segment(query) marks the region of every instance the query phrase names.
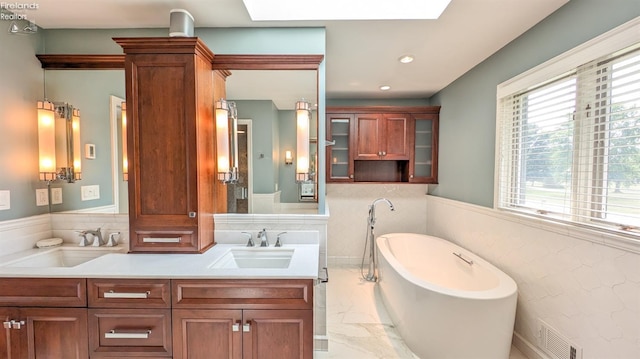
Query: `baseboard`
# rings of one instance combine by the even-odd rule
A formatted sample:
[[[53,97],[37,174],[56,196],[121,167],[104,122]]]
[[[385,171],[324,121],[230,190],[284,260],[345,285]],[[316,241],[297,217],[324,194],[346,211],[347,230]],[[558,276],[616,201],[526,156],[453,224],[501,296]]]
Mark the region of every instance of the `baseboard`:
[[[329,341],[328,336],[324,335],[314,335],[314,351],[328,351],[328,347]]]
[[[551,359],[543,353],[532,343],[527,340],[522,336],[514,331],[512,344],[525,355],[528,359]]]

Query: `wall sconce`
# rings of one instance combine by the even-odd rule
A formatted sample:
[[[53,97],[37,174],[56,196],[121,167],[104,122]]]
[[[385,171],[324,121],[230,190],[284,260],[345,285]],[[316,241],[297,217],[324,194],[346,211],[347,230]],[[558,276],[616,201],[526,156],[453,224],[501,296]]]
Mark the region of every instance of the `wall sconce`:
[[[292,151],[290,150],[286,150],[285,153],[285,164],[288,165],[292,165],[293,163],[293,158]]]
[[[39,179],[43,181],[52,181],[57,179],[55,148],[55,109],[53,103],[46,100],[37,102],[38,120],[38,134],[39,156]]]
[[[218,180],[224,183],[236,183],[238,180],[238,160],[237,155],[238,151],[237,142],[237,109],[234,102],[229,102],[221,98],[215,105],[216,127],[216,149],[217,147]]]
[[[126,102],[122,102],[121,104],[122,134],[122,162],[123,180],[128,182],[128,164],[127,141],[127,123],[126,106]]]
[[[46,100],[37,102],[38,116],[39,171],[39,179],[48,182],[59,180],[63,180],[71,183],[81,179],[80,121],[80,111],[72,106],[65,103],[58,103],[54,104]]]
[[[297,150],[296,181],[299,182],[305,182],[311,180],[309,169],[310,162],[309,155],[309,125],[311,116],[310,103],[304,100],[296,102],[296,116],[297,130],[296,134]]]

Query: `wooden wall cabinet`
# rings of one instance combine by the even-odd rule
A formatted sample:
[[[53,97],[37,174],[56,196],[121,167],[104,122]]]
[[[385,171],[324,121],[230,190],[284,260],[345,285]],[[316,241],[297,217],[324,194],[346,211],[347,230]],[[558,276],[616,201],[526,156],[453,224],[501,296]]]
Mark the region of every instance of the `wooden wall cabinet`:
[[[335,145],[327,146],[327,182],[396,182],[419,183],[437,183],[438,135],[439,106],[413,107],[375,106],[371,107],[327,107],[327,132],[329,141],[336,141]],[[349,134],[344,134],[345,122],[349,122]]]
[[[127,128],[129,175],[130,252],[203,252],[214,244],[214,226],[212,214],[216,211],[216,190],[214,100],[224,96],[225,71],[212,71],[213,53],[197,38],[174,38],[117,38],[113,39],[124,49],[127,108]]]
[[[371,114],[363,113],[355,114],[355,130],[354,137],[356,150],[354,160],[409,160],[410,148],[409,142],[410,134],[408,130],[409,122],[409,115],[401,113],[377,113]]]

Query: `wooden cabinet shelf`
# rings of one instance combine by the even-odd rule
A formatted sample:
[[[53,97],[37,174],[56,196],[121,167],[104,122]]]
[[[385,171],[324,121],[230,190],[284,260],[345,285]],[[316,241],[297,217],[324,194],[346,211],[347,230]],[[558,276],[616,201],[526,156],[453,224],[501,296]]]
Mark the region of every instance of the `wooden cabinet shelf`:
[[[419,183],[437,183],[438,133],[439,106],[414,107],[373,106],[375,107],[327,107],[327,135],[329,141],[335,141],[335,145],[327,147],[327,182],[396,182]]]

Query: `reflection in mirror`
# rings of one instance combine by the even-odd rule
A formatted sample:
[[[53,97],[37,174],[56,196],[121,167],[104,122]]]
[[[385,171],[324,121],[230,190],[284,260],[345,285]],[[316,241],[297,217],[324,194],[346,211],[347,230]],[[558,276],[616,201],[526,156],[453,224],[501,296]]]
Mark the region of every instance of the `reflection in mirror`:
[[[227,79],[227,99],[237,102],[240,130],[239,137],[246,139],[246,157],[239,157],[239,165],[245,164],[244,182],[233,189],[236,206],[228,205],[229,213],[317,213],[317,202],[300,202],[301,188],[295,183],[296,141],[294,105],[304,97],[312,104],[312,122],[310,126],[311,165],[315,167],[316,161],[317,114],[315,108],[317,96],[317,70],[231,70],[231,74]],[[122,97],[109,94],[124,94],[124,74],[110,70],[47,70],[47,92],[58,98],[65,98],[82,109],[83,146],[87,143],[95,143],[97,156],[95,160],[86,159],[83,152],[83,179],[74,184],[56,183],[55,187],[63,187],[64,204],[52,206],[52,211],[105,213],[128,213],[128,197],[127,182],[123,180],[122,162]],[[81,201],[79,187],[100,184],[100,201],[87,201]],[[292,152],[294,165],[286,165],[285,154],[287,150]],[[99,205],[91,206],[95,202]]]
[[[227,185],[227,209],[229,213],[317,213],[316,182],[309,187],[296,181],[295,165],[287,165],[284,154],[289,150],[296,164],[296,124],[295,105],[301,98],[311,102],[312,112],[310,127],[310,171],[314,173],[317,160],[317,113],[316,109],[317,93],[317,72],[310,70],[232,70],[226,82],[227,99],[236,103],[239,121],[238,140],[239,150],[239,183]]]

